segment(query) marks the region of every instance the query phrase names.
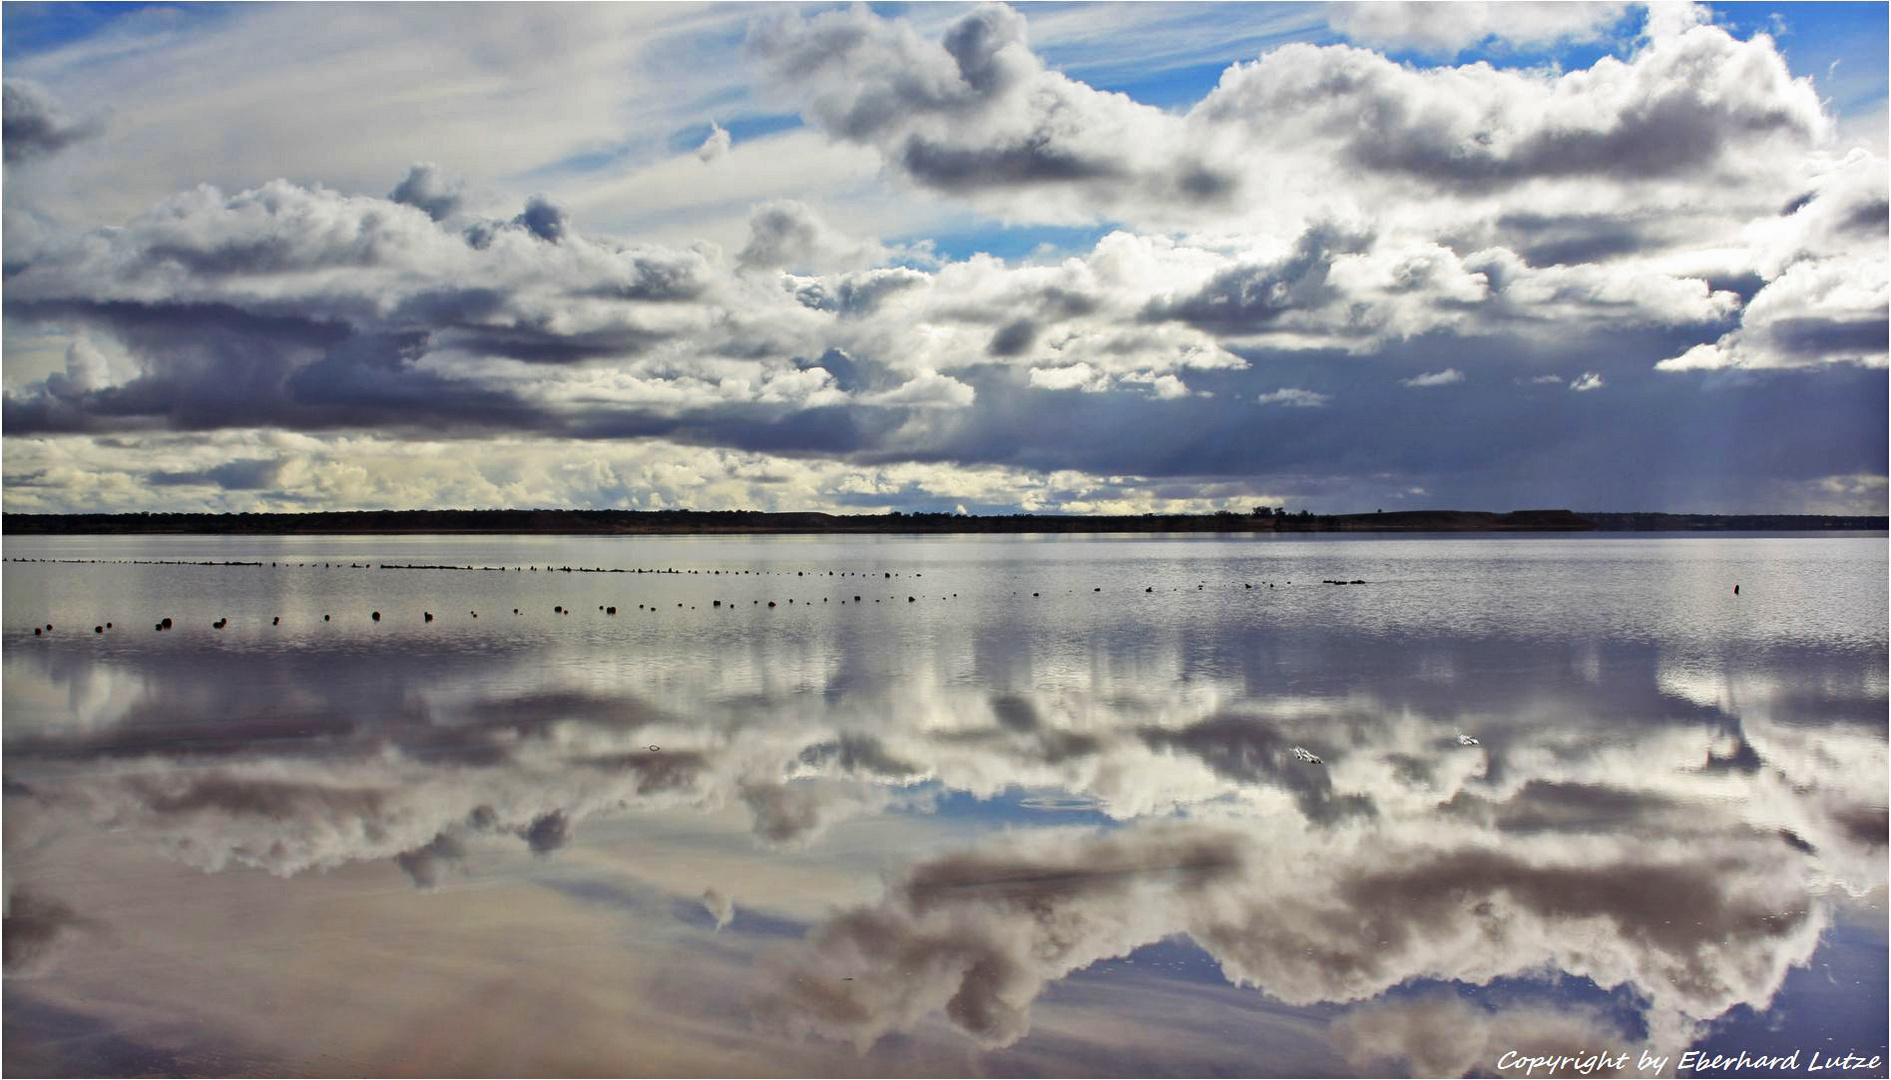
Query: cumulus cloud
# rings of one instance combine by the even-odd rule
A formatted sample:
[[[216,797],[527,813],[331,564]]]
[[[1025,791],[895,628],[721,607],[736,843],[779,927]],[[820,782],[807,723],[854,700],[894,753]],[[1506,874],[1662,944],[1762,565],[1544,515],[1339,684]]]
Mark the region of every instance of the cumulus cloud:
[[[1739,328],[1711,343],[1698,345],[1679,356],[1661,361],[1654,366],[1663,371],[1728,368],[1773,369],[1844,363],[1881,368],[1887,363],[1887,312],[1891,310],[1891,283],[1883,260],[1831,258],[1797,263],[1765,286],[1747,306]]]
[[[568,227],[566,210],[544,194],[536,194],[527,199],[524,210],[512,222],[540,239],[552,243],[557,243],[566,236]]]
[[[1603,376],[1595,372],[1584,372],[1569,384],[1569,389],[1578,392],[1587,392],[1601,389],[1606,385]]]
[[[836,137],[875,147],[900,174],[918,185],[969,195],[1010,188],[1041,189],[1080,215],[1142,198],[1218,203],[1228,196],[1233,178],[1209,167],[1183,141],[1172,119],[1123,95],[1103,93],[1048,69],[1028,47],[1024,17],[1009,7],[988,3],[952,24],[938,42],[922,41],[905,23],[884,20],[860,8],[805,17],[783,14],[762,21],[750,35],[750,51],[784,90],[800,98],[808,116]]]
[[[241,416],[289,427],[384,423],[537,425],[532,417],[617,400],[632,408],[708,406],[730,394],[752,399],[787,390],[775,377],[793,374],[795,307],[784,300],[767,324],[734,310],[745,289],[706,252],[597,242],[574,234],[557,204],[534,198],[513,222],[477,224],[471,242],[404,204],[278,182],[231,197],[207,188],[179,197],[120,230],[84,238],[16,275],[9,283],[8,310],[17,317],[81,318],[135,357],[140,372],[117,387],[7,400],[9,429],[145,425],[155,419],[185,427],[220,426]],[[598,357],[631,362],[614,380],[573,371],[566,392],[530,372],[535,365],[575,365]]]
[[[875,261],[885,254],[877,243],[855,240],[836,231],[804,204],[794,200],[773,200],[755,207],[750,216],[748,241],[738,257],[739,263],[746,268],[803,270],[848,268]]]
[[[884,154],[891,174],[1020,223],[1110,221],[1120,227],[1060,259],[941,258],[885,241],[888,210],[869,199],[839,230],[804,200],[765,198],[715,243],[633,243],[586,231],[566,208],[599,214],[595,198],[533,195],[516,214],[467,215],[462,182],[443,167],[415,164],[386,199],[279,181],[244,191],[188,190],[116,227],[76,236],[8,205],[8,495],[50,509],[56,481],[115,505],[117,480],[14,467],[24,439],[72,433],[152,442],[164,432],[293,432],[457,439],[520,438],[538,456],[578,441],[645,440],[858,466],[900,463],[1083,476],[1090,493],[1062,505],[1146,510],[1303,491],[1362,505],[1418,485],[1444,499],[1494,505],[1547,496],[1514,463],[1571,452],[1567,424],[1456,430],[1512,442],[1467,470],[1464,448],[1385,426],[1383,393],[1414,372],[1492,371],[1451,394],[1468,409],[1496,408],[1506,366],[1585,371],[1611,383],[1608,445],[1625,461],[1673,456],[1644,421],[1648,407],[1695,432],[1722,422],[1729,403],[1680,406],[1623,375],[1646,366],[1822,372],[1742,422],[1793,429],[1792,410],[1819,407],[1830,435],[1754,467],[1786,484],[1882,467],[1854,434],[1877,427],[1851,382],[1883,365],[1883,163],[1822,150],[1831,119],[1769,41],[1682,20],[1583,70],[1405,67],[1354,46],[1286,46],[1229,69],[1211,95],[1185,112],[1154,110],[1060,75],[1033,53],[1019,13],[986,6],[930,36],[864,9],[758,20],[749,45],[818,132]],[[1325,382],[1311,368],[1340,353],[1383,366],[1372,390],[1329,401],[1331,422],[1279,439],[1252,439],[1236,403]],[[289,484],[316,475],[228,459],[165,472],[160,498],[234,501],[242,491],[314,507]],[[1665,497],[1602,463],[1559,486],[1556,500],[1595,506]],[[488,469],[462,486],[483,498],[505,489]],[[1161,496],[1104,493],[1114,476]],[[1269,420],[1292,427],[1310,414],[1281,409]],[[387,485],[431,503],[425,485]]]
[[[4,146],[4,160],[9,163],[19,163],[51,155],[76,142],[96,135],[101,127],[96,121],[81,121],[68,114],[49,91],[30,80],[8,77],[0,88],[0,146]]]
[[[1087,364],[1080,363],[1054,368],[1032,368],[1029,374],[1029,384],[1034,387],[1052,390],[1082,390],[1088,392],[1100,392],[1108,388],[1108,377]]]
[[[1301,349],[1338,347],[1351,352],[1373,352],[1392,342],[1440,332],[1468,336],[1500,333],[1533,323],[1592,324],[1607,310],[1624,323],[1654,325],[1709,324],[1724,321],[1740,304],[1734,292],[1711,289],[1705,281],[1648,270],[1620,270],[1591,265],[1532,267],[1508,248],[1485,248],[1464,256],[1437,244],[1379,240],[1364,232],[1328,224],[1311,226],[1284,252],[1272,258],[1227,260],[1196,288],[1150,301],[1141,315],[1147,321],[1180,321],[1233,342]]]
[[[1441,371],[1423,373],[1400,381],[1400,385],[1415,388],[1425,388],[1452,385],[1465,381],[1463,373],[1455,368],[1448,368]]]
[[[1477,193],[1487,214],[1491,195],[1529,183],[1564,185],[1555,201],[1619,211],[1622,189],[1638,187],[1643,204],[1688,206],[1658,184],[1678,177],[1752,177],[1770,171],[1780,148],[1809,149],[1831,129],[1809,80],[1794,80],[1769,38],[1742,42],[1713,26],[1657,28],[1628,59],[1603,58],[1590,69],[1565,73],[1473,65],[1420,70],[1350,46],[1287,45],[1226,70],[1217,89],[1183,115],[1166,114],[1086,86],[1046,68],[1028,48],[1023,18],[1009,8],[987,5],[949,26],[937,42],[923,40],[907,25],[860,10],[767,20],[751,36],[751,49],[814,123],[837,138],[873,147],[908,180],[1006,211],[1052,220],[1212,221],[1247,211],[1263,191],[1276,211],[1311,213],[1351,194],[1353,208],[1373,208],[1378,184],[1421,182],[1446,195]],[[1444,48],[1498,35],[1529,47],[1592,36],[1615,22],[1623,8],[1608,4],[1462,4],[1445,13],[1371,4],[1335,8],[1337,19],[1366,37],[1412,39],[1421,28],[1436,35],[1420,46]]]
[[[421,209],[437,222],[458,213],[463,197],[464,179],[431,163],[420,162],[413,165],[408,173],[389,195],[391,201]]]
[[[460,841],[446,832],[436,834],[433,840],[422,846],[395,856],[396,864],[410,876],[416,886],[424,888],[436,885],[442,870],[464,859],[467,850]]]
[[[1400,66],[1372,52],[1344,47],[1285,46],[1250,64],[1234,66],[1194,112],[1210,122],[1257,129],[1267,123],[1269,140],[1305,137],[1327,145],[1335,160],[1451,189],[1580,176],[1607,177],[1618,183],[1705,171],[1727,156],[1754,154],[1775,143],[1806,148],[1831,129],[1810,80],[1794,79],[1769,39],[1740,42],[1717,28],[1703,26],[1654,43],[1627,61],[1605,58],[1586,71],[1555,75],[1473,66],[1422,70]],[[1365,124],[1336,125],[1340,112],[1369,117]]]
[[[1777,220],[1759,222],[1751,229],[1759,254],[1757,270],[1766,282],[1746,305],[1739,326],[1713,342],[1703,343],[1654,365],[1662,371],[1734,368],[1748,370],[1815,368],[1842,363],[1882,369],[1887,363],[1887,313],[1891,311],[1891,262],[1887,264],[1884,241],[1891,212],[1884,161],[1859,149],[1814,179],[1811,190],[1794,200]]]

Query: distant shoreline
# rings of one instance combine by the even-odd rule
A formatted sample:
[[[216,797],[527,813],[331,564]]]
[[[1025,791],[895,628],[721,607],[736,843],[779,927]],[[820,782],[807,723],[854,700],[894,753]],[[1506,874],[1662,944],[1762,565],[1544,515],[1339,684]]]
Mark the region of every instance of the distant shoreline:
[[[1238,514],[1109,516],[904,514],[852,515],[736,511],[513,510],[410,510],[273,514],[0,514],[0,533],[14,535],[215,534],[258,535],[375,534],[501,534],[602,535],[879,534],[1158,533],[1507,532],[1788,531],[1793,532],[1886,531],[1886,516],[1783,515],[1714,515],[1647,513],[1577,513],[1563,509],[1496,513],[1469,511],[1401,511],[1335,515]]]

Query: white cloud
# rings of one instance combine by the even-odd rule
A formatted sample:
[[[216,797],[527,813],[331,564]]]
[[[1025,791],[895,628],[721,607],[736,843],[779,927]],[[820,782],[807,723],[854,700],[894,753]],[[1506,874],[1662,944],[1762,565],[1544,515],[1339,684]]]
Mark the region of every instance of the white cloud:
[[[1327,17],[1332,27],[1356,42],[1378,47],[1452,55],[1493,38],[1500,44],[1525,49],[1543,49],[1557,44],[1601,40],[1631,7],[1625,2],[1494,2],[1471,0],[1446,4],[1368,0],[1326,4]]]
[[[1162,374],[1149,380],[1150,396],[1166,400],[1190,396],[1191,392],[1185,383],[1174,374]]]
[[[877,242],[858,240],[837,231],[805,204],[795,200],[777,199],[756,206],[750,213],[748,242],[737,257],[744,268],[767,270],[784,269],[801,271],[844,269],[869,265],[883,258],[887,252]]]
[[[466,441],[236,430],[204,435],[57,436],[10,439],[5,464],[6,495],[14,512],[288,511],[322,508],[573,506],[862,512],[902,508],[904,500],[968,502],[1058,512],[1069,503],[1113,508],[1096,512],[1208,512],[1220,507],[1212,498],[1166,497],[1161,478],[937,463],[911,463],[862,466],[831,460],[683,445],[661,440],[585,441],[519,436]],[[959,393],[950,382],[922,382],[907,392],[940,408],[955,408]]]
[[[1332,396],[1298,388],[1283,388],[1260,394],[1256,400],[1265,405],[1269,404],[1293,407],[1317,407],[1326,405],[1332,400]]]
[[[1597,372],[1585,372],[1569,384],[1569,389],[1578,392],[1585,392],[1597,390],[1603,388],[1605,384],[1604,378]]]
[[[1891,263],[1886,262],[1885,239],[1891,208],[1885,161],[1863,150],[1855,150],[1817,176],[1783,216],[1755,222],[1748,230],[1755,243],[1757,270],[1767,281],[1747,304],[1737,329],[1654,365],[1662,371],[1811,368],[1843,363],[1882,369],[1887,363],[1887,322],[1891,308]]]
[[[861,400],[864,404],[881,405],[900,405],[951,408],[961,408],[971,405],[975,399],[974,388],[949,376],[933,372],[926,372],[893,389],[863,396]]]
[[[715,63],[748,11],[513,11],[443,24],[423,48],[406,44],[428,21],[403,10],[365,9],[329,26],[300,11],[243,10],[191,25],[157,10],[15,64],[87,117],[118,108],[110,138],[73,141],[7,184],[7,432],[163,430],[400,430],[549,440],[677,435],[741,449],[795,440],[794,452],[963,461],[1027,428],[1051,395],[1007,395],[1020,387],[1081,392],[1054,404],[1098,417],[1138,407],[1204,414],[1206,391],[1283,406],[1329,404],[1329,395],[1257,382],[1249,357],[1338,354],[1382,365],[1395,344],[1410,358],[1366,378],[1442,387],[1447,359],[1490,374],[1460,393],[1503,385],[1505,354],[1529,371],[1564,370],[1644,329],[1671,331],[1662,370],[1883,367],[1884,162],[1830,143],[1834,119],[1767,37],[1742,41],[1692,8],[1652,11],[1643,37],[1581,70],[1407,65],[1350,45],[1256,47],[1198,104],[1159,110],[1071,77],[1112,63],[1097,11],[984,8],[883,19],[864,8],[818,15],[765,11],[751,34],[753,65]],[[1330,13],[1363,40],[1498,40],[1544,48],[1610,26],[1619,7],[1461,4],[1425,27],[1410,8],[1368,7],[1254,15],[1227,38],[1275,45]],[[1017,224],[1115,222],[1089,250],[1024,260],[938,257],[929,235]],[[1186,10],[1126,13],[1171,60],[1225,48]],[[1080,448],[1097,475],[1152,469],[1132,445]],[[809,126],[735,141],[722,125],[792,110]],[[1108,491],[1069,499],[1095,507],[1141,504]],[[198,128],[256,134],[219,150]],[[1835,458],[1806,475],[1847,474],[1867,465]],[[844,425],[808,412],[865,407]],[[716,115],[700,147],[677,140]]]
[[[1465,377],[1462,372],[1454,368],[1448,368],[1441,371],[1423,373],[1400,381],[1401,385],[1414,388],[1425,388],[1451,385],[1463,382]]]
[[[696,151],[697,158],[706,164],[720,159],[729,153],[732,143],[732,137],[727,130],[712,121],[710,133]]]
[[[338,19],[332,11],[297,7],[230,9],[206,18],[156,9],[116,20],[102,33],[9,64],[9,74],[30,76],[63,95],[81,114],[111,109],[113,138],[73,147],[56,178],[8,177],[9,202],[23,197],[67,221],[116,224],[170,193],[204,181],[228,189],[251,187],[277,177],[315,177],[348,191],[382,191],[409,161],[424,159],[483,181],[496,205],[513,205],[547,179],[510,180],[581,155],[616,148],[653,130],[671,132],[697,119],[703,102],[740,88],[741,73],[716,55],[748,15],[736,9],[699,11],[638,5],[561,10],[534,5],[454,18],[395,7],[359,8]]]
[[[1029,373],[1029,385],[1049,390],[1081,390],[1087,392],[1100,392],[1108,388],[1108,378],[1086,363],[1081,363],[1055,368],[1032,368]]]

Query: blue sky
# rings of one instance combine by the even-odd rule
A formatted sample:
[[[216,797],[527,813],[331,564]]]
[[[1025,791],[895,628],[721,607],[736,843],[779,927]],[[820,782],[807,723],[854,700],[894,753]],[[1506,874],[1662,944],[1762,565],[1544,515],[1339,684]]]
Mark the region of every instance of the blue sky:
[[[635,6],[7,5],[6,500],[10,510],[569,505],[1149,512],[1289,503],[1334,512],[1367,506],[1884,512],[1886,6],[1865,4],[1595,5]]]

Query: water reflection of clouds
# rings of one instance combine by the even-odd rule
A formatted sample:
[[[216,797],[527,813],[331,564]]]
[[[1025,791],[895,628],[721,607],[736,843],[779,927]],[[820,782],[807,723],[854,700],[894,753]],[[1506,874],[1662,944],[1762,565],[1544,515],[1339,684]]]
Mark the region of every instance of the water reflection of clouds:
[[[1182,933],[1201,944],[1227,977],[1289,1005],[1356,1004],[1334,1030],[1351,1062],[1396,1058],[1428,1071],[1462,1071],[1470,1046],[1575,1044],[1586,1038],[1684,1046],[1701,1020],[1770,1000],[1790,967],[1810,956],[1842,895],[1884,895],[1886,745],[1881,727],[1885,685],[1869,658],[1804,652],[1729,664],[1683,663],[1645,644],[1583,644],[1559,667],[1528,648],[1436,634],[1409,650],[1394,639],[1308,633],[1204,656],[1173,635],[1077,648],[1013,649],[1002,627],[960,648],[853,639],[833,653],[795,636],[742,640],[705,665],[656,656],[573,673],[532,649],[364,654],[354,650],[118,656],[109,666],[65,647],[8,655],[8,849],[15,849],[15,819],[88,820],[206,871],[252,866],[283,875],[384,859],[425,887],[465,879],[465,860],[491,844],[563,859],[590,823],[681,812],[743,815],[756,845],[756,870],[851,819],[925,813],[939,791],[989,798],[1017,788],[1109,816],[1110,829],[1039,828],[1022,802],[1013,833],[911,861],[884,892],[816,922],[804,942],[774,948],[750,1004],[772,1027],[867,1046],[942,1018],[988,1048],[1016,1044],[1047,987],[1097,962]],[[1547,970],[1635,989],[1641,1028],[1600,1012],[1527,1004],[1495,1011],[1387,993],[1418,978],[1473,983]],[[1465,1034],[1442,1047],[1429,1033],[1443,1023]],[[1292,746],[1313,748],[1325,767],[1295,760]]]

